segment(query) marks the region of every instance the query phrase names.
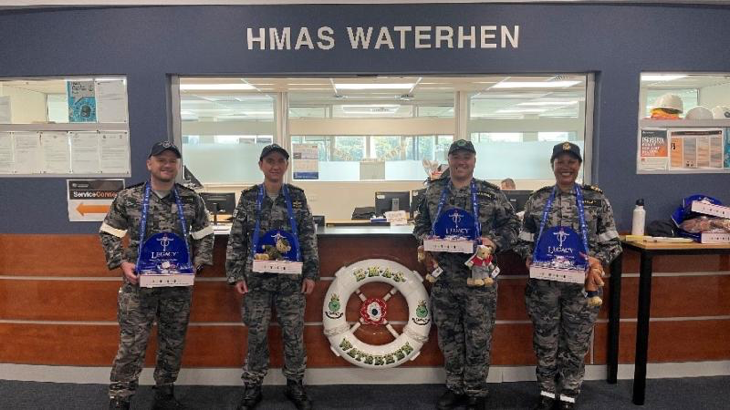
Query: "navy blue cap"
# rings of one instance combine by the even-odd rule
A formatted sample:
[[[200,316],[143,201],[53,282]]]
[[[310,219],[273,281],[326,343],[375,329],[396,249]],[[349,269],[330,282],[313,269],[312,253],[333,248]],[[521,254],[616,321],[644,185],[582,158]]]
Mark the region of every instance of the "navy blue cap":
[[[167,150],[169,150],[176,154],[177,158],[181,158],[181,152],[172,142],[168,141],[161,141],[154,144],[151,149],[150,153],[148,157],[156,156]]]
[[[264,147],[261,152],[260,159],[261,160],[272,152],[278,152],[282,154],[287,160],[289,159],[289,155],[287,151],[283,148],[277,144],[271,144]]]
[[[566,141],[562,143],[556,144],[553,148],[553,152],[550,161],[551,163],[560,155],[564,153],[568,153],[572,155],[582,162],[582,158],[580,152],[580,147],[577,145]]]
[[[464,139],[460,139],[453,142],[450,147],[448,153],[449,155],[459,150],[464,150],[476,154],[475,149],[471,141],[468,141]]]

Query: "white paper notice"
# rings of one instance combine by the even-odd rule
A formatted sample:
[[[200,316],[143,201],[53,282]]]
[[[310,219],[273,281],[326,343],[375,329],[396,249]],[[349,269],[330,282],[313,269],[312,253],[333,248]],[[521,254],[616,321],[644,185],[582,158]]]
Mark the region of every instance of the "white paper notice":
[[[71,133],[71,154],[72,162],[71,167],[74,174],[94,174],[100,172],[100,157],[99,142],[100,134],[95,132],[91,133],[76,132],[78,133]]]
[[[3,132],[5,133],[0,133],[0,174],[12,174],[15,168],[14,163],[13,145],[13,141],[12,134],[8,132]]]
[[[0,96],[0,123],[8,124],[12,123],[11,118],[11,102],[9,96]]]
[[[37,174],[41,172],[42,166],[42,160],[40,142],[40,133],[36,132],[28,133],[14,133],[15,147],[15,166],[17,174]]]
[[[68,134],[64,132],[43,132],[41,135],[41,149],[43,157],[43,173],[58,174],[67,174],[71,172],[70,163],[70,151]]]
[[[124,83],[121,79],[117,81],[108,81],[96,82],[95,87],[96,99],[97,121],[100,123],[118,123],[127,122],[127,97]]]
[[[103,133],[99,136],[100,150],[100,168],[102,173],[106,173],[129,174],[130,170],[130,153],[128,137],[128,133]]]
[[[318,164],[319,160],[318,159],[319,146],[316,144],[293,144],[293,179],[309,179],[314,180],[319,179]]]

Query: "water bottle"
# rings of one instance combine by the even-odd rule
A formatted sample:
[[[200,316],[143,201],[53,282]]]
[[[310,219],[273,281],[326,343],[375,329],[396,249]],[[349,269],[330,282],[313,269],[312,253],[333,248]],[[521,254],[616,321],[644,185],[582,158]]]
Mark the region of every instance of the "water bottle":
[[[644,208],[644,199],[639,199],[636,201],[636,205],[633,211],[632,228],[631,235],[643,236],[644,232],[646,212]]]

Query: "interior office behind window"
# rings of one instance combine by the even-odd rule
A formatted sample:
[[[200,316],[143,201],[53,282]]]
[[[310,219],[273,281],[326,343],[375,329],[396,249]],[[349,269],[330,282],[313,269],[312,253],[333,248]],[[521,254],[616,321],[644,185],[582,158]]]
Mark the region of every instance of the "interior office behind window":
[[[423,159],[445,163],[447,148],[456,137],[474,140],[480,159],[476,175],[497,184],[505,177],[514,177],[522,189],[534,189],[549,183],[551,176],[540,167],[524,170],[524,164],[544,151],[543,144],[552,145],[556,139],[568,139],[582,145],[585,137],[586,95],[590,77],[585,75],[517,77],[501,75],[470,77],[270,78],[179,78],[180,116],[183,148],[187,164],[206,185],[206,190],[237,191],[261,179],[259,173],[247,158],[272,140],[296,152],[296,144],[311,144],[317,147],[318,180],[298,180],[289,175],[289,181],[306,189],[314,213],[327,215],[328,220],[349,219],[355,206],[372,206],[375,191],[401,192],[421,189],[427,176],[422,163]],[[298,164],[293,154],[291,169],[296,171]],[[233,169],[222,169],[222,164],[236,164]]]

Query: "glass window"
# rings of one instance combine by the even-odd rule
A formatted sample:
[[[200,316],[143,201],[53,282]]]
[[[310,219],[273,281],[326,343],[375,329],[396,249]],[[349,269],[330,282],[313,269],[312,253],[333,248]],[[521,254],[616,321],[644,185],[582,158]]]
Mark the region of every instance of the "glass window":
[[[554,178],[548,164],[553,145],[557,142],[569,140],[584,147],[587,87],[588,78],[584,75],[546,75],[544,76],[516,77],[488,78],[484,80],[484,90],[468,94],[469,112],[467,128],[474,143],[478,158],[475,173],[478,178],[495,179],[511,178],[521,180],[537,180],[551,182]]]
[[[276,98],[274,94],[263,92],[240,79],[224,78],[180,78],[180,111],[182,138],[183,162],[194,175],[204,184],[243,184],[260,182],[262,178],[258,165],[259,156],[262,148],[274,142],[275,128],[275,117],[274,110]]]
[[[0,143],[3,153],[0,157],[0,174],[21,177],[47,177],[78,176],[129,177],[131,172],[130,148],[128,126],[127,85],[125,77],[109,77],[94,76],[86,77],[0,79]]]
[[[679,118],[684,118],[687,112],[695,107],[700,106],[711,110],[716,107],[725,107],[730,106],[730,77],[726,74],[699,74],[677,73],[641,73],[641,82],[640,95],[641,101],[640,118],[650,118],[652,114],[652,109],[657,107],[660,97],[668,94],[677,96],[682,104],[682,113],[679,113]]]
[[[56,124],[79,123],[128,123],[128,115],[126,81],[124,77],[71,77],[67,78],[37,78],[0,80],[0,124]]]

